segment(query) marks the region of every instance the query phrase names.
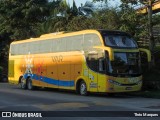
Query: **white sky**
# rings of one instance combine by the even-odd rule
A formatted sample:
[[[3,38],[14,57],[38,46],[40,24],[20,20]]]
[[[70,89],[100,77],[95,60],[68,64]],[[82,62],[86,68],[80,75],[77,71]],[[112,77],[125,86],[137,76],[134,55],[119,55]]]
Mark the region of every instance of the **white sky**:
[[[120,4],[120,0],[109,0],[109,5],[114,6],[118,6]],[[77,7],[81,6],[81,3],[84,5],[86,1],[88,1],[92,2],[92,0],[75,0]],[[73,1],[74,0],[66,0],[71,6],[73,2]]]

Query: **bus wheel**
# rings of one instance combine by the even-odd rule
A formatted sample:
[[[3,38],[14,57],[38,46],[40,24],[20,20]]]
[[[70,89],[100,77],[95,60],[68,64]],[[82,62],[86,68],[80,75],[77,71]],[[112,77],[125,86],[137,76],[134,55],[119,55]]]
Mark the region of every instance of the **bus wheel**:
[[[26,89],[27,87],[26,83],[26,79],[24,79],[23,76],[20,80],[20,86],[22,89]]]
[[[80,95],[86,96],[87,94],[87,87],[85,82],[83,81],[81,81],[80,84],[79,91]]]
[[[31,78],[28,78],[27,83],[27,87],[29,90],[33,90],[34,88],[33,84],[32,86],[32,82]]]

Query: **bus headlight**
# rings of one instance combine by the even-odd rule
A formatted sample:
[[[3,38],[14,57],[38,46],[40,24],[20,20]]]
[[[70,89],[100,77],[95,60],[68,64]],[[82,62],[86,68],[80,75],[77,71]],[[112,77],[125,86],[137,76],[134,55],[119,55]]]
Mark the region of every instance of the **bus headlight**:
[[[112,80],[108,80],[109,83],[114,83],[114,81]]]
[[[108,80],[108,82],[113,84],[116,85],[121,86],[121,84],[120,83],[113,80]]]
[[[142,80],[141,80],[137,82],[137,85],[142,84]]]

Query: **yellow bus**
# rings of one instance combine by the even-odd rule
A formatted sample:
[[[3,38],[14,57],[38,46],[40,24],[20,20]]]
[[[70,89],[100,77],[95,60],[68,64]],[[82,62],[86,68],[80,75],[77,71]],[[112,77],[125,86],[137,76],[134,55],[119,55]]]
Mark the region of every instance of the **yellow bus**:
[[[140,51],[146,52],[148,57],[148,63],[151,58],[150,52],[146,49],[138,48],[137,44],[130,35],[124,32],[119,31],[99,30],[82,30],[84,31],[70,32],[61,32],[46,34],[41,36],[37,38],[33,38],[25,40],[16,41],[12,42],[10,46],[9,61],[9,70],[8,75],[9,83],[20,84],[21,88],[26,89],[32,90],[36,87],[53,88],[73,90],[77,92],[82,95],[87,95],[88,92],[116,93],[120,92],[124,92],[139,91],[142,85],[142,77],[140,55]]]

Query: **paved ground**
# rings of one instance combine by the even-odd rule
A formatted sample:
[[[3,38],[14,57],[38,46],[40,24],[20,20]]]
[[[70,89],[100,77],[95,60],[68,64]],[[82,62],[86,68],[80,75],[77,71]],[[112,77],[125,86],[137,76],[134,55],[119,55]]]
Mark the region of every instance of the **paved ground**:
[[[90,119],[95,120],[100,119],[104,120],[108,119],[112,119],[127,120],[142,120],[144,119],[151,120],[151,117],[128,117],[130,116],[134,116],[134,113],[140,113],[144,114],[148,111],[153,114],[154,113],[159,115],[160,117],[160,100],[158,99],[144,98],[132,96],[121,95],[117,95],[113,97],[109,97],[106,95],[98,95],[92,94],[88,96],[81,96],[69,91],[61,91],[53,89],[49,90],[41,89],[32,91],[19,89],[19,87],[14,85],[10,85],[7,83],[0,83],[0,111],[11,111],[18,112],[33,111],[38,112],[36,111],[42,112],[42,115],[45,115],[45,112],[47,112],[48,116],[58,116],[53,118],[55,118],[60,120],[63,119],[67,120],[74,119],[86,120]],[[153,120],[158,120],[159,117],[154,118],[152,117]],[[68,116],[75,116],[73,117],[66,117]],[[63,111],[69,111],[67,112],[61,112]],[[109,118],[113,116],[114,116],[114,118]],[[119,117],[115,117],[116,115]],[[99,111],[97,112],[94,111]],[[115,111],[113,112],[110,111]],[[131,111],[129,112],[126,111]],[[90,117],[87,116],[92,116]],[[104,116],[102,117],[99,116]],[[127,116],[125,117],[122,116]],[[45,118],[48,119],[50,118]]]

